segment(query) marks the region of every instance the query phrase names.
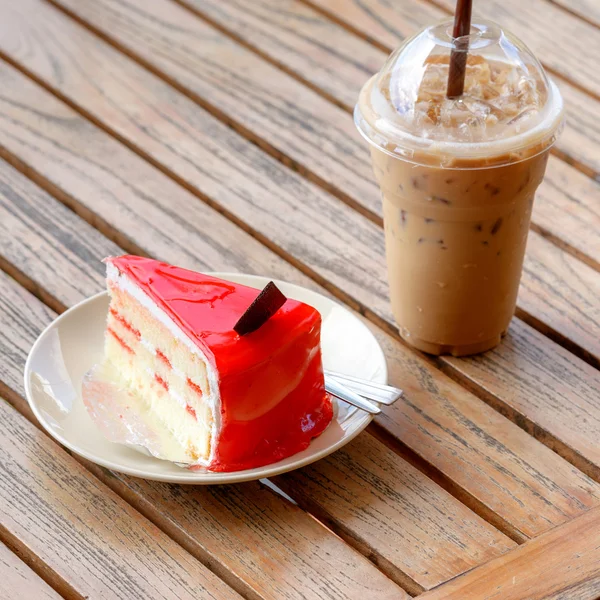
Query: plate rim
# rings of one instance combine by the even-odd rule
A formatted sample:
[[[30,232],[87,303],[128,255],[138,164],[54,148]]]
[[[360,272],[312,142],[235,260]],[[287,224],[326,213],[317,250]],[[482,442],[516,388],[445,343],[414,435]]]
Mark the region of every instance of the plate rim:
[[[23,371],[25,395],[28,403],[38,422],[49,435],[67,449],[97,465],[130,476],[148,480],[188,485],[222,485],[257,480],[278,475],[301,468],[328,456],[350,442],[368,426],[374,418],[372,414],[364,413],[363,422],[358,424],[353,431],[320,451],[290,464],[277,466],[280,461],[259,467],[240,471],[220,472],[200,472],[186,471],[187,477],[182,478],[172,474],[149,473],[140,469],[134,469],[90,453],[71,442],[48,424],[34,401],[30,383],[32,370],[31,363],[45,337],[73,312],[80,310],[85,306],[107,296],[109,291],[103,290],[87,298],[70,307],[50,322],[37,337],[28,354]],[[260,275],[218,271],[205,274],[231,281],[230,277],[240,277],[261,281],[266,279],[315,294],[347,311],[355,320],[373,339],[380,354],[382,369],[382,383],[387,382],[388,375],[387,362],[382,348],[377,339],[364,322],[347,307],[318,292],[300,285]],[[192,472],[196,477],[189,477]]]

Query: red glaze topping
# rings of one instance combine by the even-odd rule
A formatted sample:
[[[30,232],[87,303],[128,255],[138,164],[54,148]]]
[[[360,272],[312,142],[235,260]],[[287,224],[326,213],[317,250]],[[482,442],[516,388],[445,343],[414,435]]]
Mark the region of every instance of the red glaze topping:
[[[134,255],[108,259],[116,268],[144,291],[186,334],[202,351],[218,372],[221,402],[221,426],[214,459],[210,466],[211,470],[228,471],[251,468],[271,463],[302,450],[327,427],[332,417],[332,405],[325,392],[320,349],[320,316],[317,310],[303,303],[290,299],[259,329],[241,338],[232,328],[258,295],[258,290]]]

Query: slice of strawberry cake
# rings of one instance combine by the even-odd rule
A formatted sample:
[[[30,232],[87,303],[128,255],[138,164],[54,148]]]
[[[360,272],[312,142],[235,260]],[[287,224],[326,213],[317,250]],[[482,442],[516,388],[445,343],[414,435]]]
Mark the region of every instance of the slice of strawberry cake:
[[[190,465],[199,465],[215,471],[231,471],[256,467],[277,461],[302,450],[327,427],[332,418],[332,404],[325,391],[320,348],[321,319],[317,310],[303,303],[281,297],[281,302],[252,326],[251,322],[265,307],[255,307],[258,290],[141,257],[121,256],[106,259],[108,288],[111,298],[105,340],[105,357],[115,367],[128,389],[142,399],[146,407],[181,447]],[[251,304],[256,309],[253,316],[247,310]]]

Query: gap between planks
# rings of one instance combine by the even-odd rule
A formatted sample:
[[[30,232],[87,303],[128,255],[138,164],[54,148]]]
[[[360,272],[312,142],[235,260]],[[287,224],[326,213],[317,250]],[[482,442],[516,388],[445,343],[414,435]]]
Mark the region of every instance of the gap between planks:
[[[600,94],[599,94],[588,89],[581,84],[569,77],[544,63],[544,69],[556,78],[564,81],[578,90],[597,100],[600,100]],[[421,0],[444,12],[449,16],[453,14],[444,4],[436,0]],[[587,23],[587,19],[582,19],[580,15],[573,13],[560,4],[551,1],[550,3],[567,14],[572,14],[582,21]],[[301,0],[299,1],[303,2],[306,0]],[[597,26],[593,23],[591,24],[595,26]]]
[[[141,148],[130,142],[108,125],[98,119],[8,56],[0,52],[1,58],[91,122],[113,137],[231,221],[300,270],[362,314],[371,318],[369,309],[359,304],[343,290],[334,288],[327,280],[303,265],[300,261],[272,242],[258,231],[254,230],[234,214],[223,207],[180,176],[150,156]],[[260,140],[243,126],[239,126],[219,110],[201,99],[158,69],[97,29],[52,0],[46,0],[53,6],[157,76],[228,125],[285,165],[295,170],[324,189],[380,227],[382,223],[381,217],[358,203],[347,195],[299,165],[270,145]],[[575,343],[521,309],[516,313],[530,325],[595,368],[600,368],[600,360]],[[126,238],[105,222],[97,223],[91,219],[97,219],[89,210],[75,204],[73,200],[47,181],[42,187],[57,197],[61,196],[61,201],[75,210],[110,239],[122,246]],[[566,242],[556,243],[556,237],[539,226],[533,226],[534,231],[540,230],[542,237],[581,261],[581,253]],[[0,150],[0,156],[27,175],[23,168],[32,169],[18,163],[18,159]],[[581,262],[597,270],[598,264],[592,258]],[[144,250],[138,247],[134,253],[145,255]]]
[[[384,429],[381,425],[374,421],[366,428],[368,432],[402,458],[416,468],[455,498],[491,525],[520,545],[532,539],[524,534],[498,514],[494,512],[483,503],[436,467],[420,456],[400,439]]]
[[[252,130],[235,120],[217,106],[209,102],[145,59],[76,14],[53,0],[44,0],[86,29],[169,85],[271,156],[283,164],[331,194],[377,225],[382,226],[383,222],[381,217],[332,184],[326,181],[313,171],[298,162],[256,134]],[[189,189],[189,184],[145,155],[144,151],[124,141],[107,126],[98,122],[85,111],[65,98],[59,93],[0,51],[0,58],[13,66],[62,100],[75,110],[121,141],[130,148],[177,182]],[[312,89],[312,85],[300,80],[303,85]],[[322,94],[315,86],[314,93]],[[247,48],[257,53],[254,48]],[[283,71],[280,65],[275,66]],[[290,76],[297,77],[290,72]],[[215,207],[220,212],[224,211]],[[327,96],[326,100],[331,101]]]
[[[374,421],[367,427],[367,432],[383,443],[396,454],[433,481],[453,497],[493,527],[520,545],[531,539],[489,508],[432,464],[420,457],[412,450]],[[128,487],[113,476],[108,471],[65,449],[70,454],[99,479],[171,537],[178,530],[162,523],[159,511],[153,511],[151,504],[137,498]],[[46,298],[54,298],[32,279],[0,255],[0,269],[13,278],[16,282],[59,315],[69,308],[58,300],[54,299],[53,306],[47,303]],[[0,394],[20,413],[46,434],[21,395],[0,380]],[[390,577],[390,571],[384,569],[384,574],[413,595],[425,591],[420,585],[404,573],[393,567],[394,577]],[[355,544],[348,541],[352,537],[344,537],[345,541],[357,549],[379,568],[383,566],[372,560],[368,548],[358,548]],[[226,579],[227,574],[215,570],[212,564],[201,561],[229,585],[241,593],[233,583]],[[327,529],[331,530],[326,519],[316,511],[306,513],[318,521]],[[193,554],[192,550],[184,541],[174,538],[184,549]],[[387,332],[394,334],[394,338],[406,346],[392,326]],[[420,353],[432,366],[437,367],[428,356]],[[383,320],[380,327],[388,330],[389,324]],[[130,252],[127,246],[122,246],[123,251]],[[276,489],[278,484],[273,484]]]
[[[530,225],[530,229],[538,234],[559,248],[590,267],[600,273],[600,262],[582,252],[543,227],[533,222]]]
[[[388,45],[378,40],[311,0],[296,0],[318,13],[348,32],[387,54],[395,50]],[[594,181],[600,182],[600,175],[587,165],[582,163],[570,155],[554,146],[551,153]],[[544,68],[556,78],[564,81],[579,91],[599,101],[600,97],[579,84],[568,79],[551,67],[544,65]],[[444,6],[430,0],[421,0],[443,11],[450,16],[450,14]],[[223,31],[238,43],[245,45],[244,41],[231,32]],[[299,74],[293,73],[294,78],[304,84],[309,85]],[[197,12],[198,16],[207,22],[216,27],[208,17]],[[557,4],[552,0],[548,0],[566,12],[570,12],[564,6]],[[176,3],[193,10],[181,0],[172,0]],[[351,110],[347,105],[341,105],[347,110]],[[326,94],[317,89],[317,93]],[[570,248],[569,244],[565,244],[565,248]],[[248,48],[252,49],[247,43]]]
[[[539,332],[588,364],[594,368],[600,370],[600,357],[597,357],[575,342],[554,329],[530,313],[517,306],[515,312],[515,316],[522,320]]]
[[[50,587],[66,600],[88,600],[74,589],[68,582],[36,555],[26,547],[26,545],[10,532],[4,525],[0,524],[0,541]],[[4,401],[0,395],[0,402]]]
[[[399,342],[406,345],[393,325],[326,280],[320,275],[252,229],[242,221],[184,182],[177,175],[171,178],[193,193],[296,268],[326,289],[336,297],[364,316]],[[129,252],[148,256],[146,251],[135,244],[120,232],[100,218],[74,198],[67,194],[24,162],[0,147],[0,156],[96,229]],[[489,510],[484,508],[470,494],[447,479],[432,466],[418,458],[407,454],[407,460],[426,475],[431,477],[447,491],[485,520],[519,544],[527,538]],[[457,381],[497,411],[503,400],[493,397],[495,401],[490,401],[489,393],[472,382],[466,387],[464,376],[451,365],[421,354],[429,363],[438,368]],[[64,311],[64,306],[49,294],[0,257],[0,266],[22,285],[58,313]],[[534,437],[588,475],[600,482],[598,471],[590,468],[587,462],[573,461],[573,453],[550,434]],[[88,118],[86,111],[80,110],[70,102],[65,102],[84,117]],[[135,147],[125,141],[125,145],[145,159],[145,154],[136,151]],[[510,419],[530,434],[530,428],[523,427],[521,422],[515,419]],[[169,176],[170,172],[159,164],[160,171]],[[111,130],[103,126],[103,130],[111,135]],[[53,93],[52,89],[44,85],[43,87]],[[398,453],[397,445],[391,448]],[[62,99],[62,94],[54,94]],[[121,136],[114,135],[120,141]],[[152,159],[151,164],[157,162]]]
[[[176,81],[162,70],[106,34],[65,7],[51,0],[45,0],[50,4],[170,85],[283,164],[300,174],[337,198],[378,226],[383,227],[383,220],[380,216],[331,183],[324,180],[318,175],[248,129],[219,109]],[[110,127],[77,105],[11,58],[0,52],[1,58],[63,101],[86,118],[120,141],[143,158],[258,239],[259,233],[251,232],[232,214],[227,212],[178,175],[165,167],[150,156],[143,150],[125,139]],[[203,13],[181,0],[171,0],[178,5],[226,36],[333,104],[350,113],[352,108],[333,97],[313,83]],[[600,263],[538,224],[531,222],[531,229],[562,250],[600,273]],[[539,321],[521,312],[526,322],[596,368],[600,368],[600,362],[583,349],[545,325],[538,327]],[[298,0],[380,49],[389,52],[389,47],[375,42],[367,34],[362,34],[352,26],[344,23],[324,9],[314,5],[308,0]],[[600,177],[591,168],[553,147],[552,154],[595,181]],[[261,242],[269,245],[268,239]]]
[[[397,333],[393,327],[390,330],[389,326],[390,327],[388,323],[386,322],[385,321],[385,325],[383,328],[393,334],[396,339],[398,337],[397,334]],[[250,233],[253,234],[255,238],[264,243],[265,243],[258,235],[254,235],[253,232],[248,230],[244,225],[243,222],[241,225],[239,222],[235,223],[239,225],[243,228]],[[291,260],[286,256],[283,253],[282,255],[283,251],[279,251],[276,249],[275,249],[278,254],[293,264],[295,265],[293,266],[299,266],[296,264],[294,264],[293,260]],[[231,220],[235,222],[236,222],[235,219],[231,218],[232,217],[225,212],[226,211],[221,210],[218,212],[220,212],[226,216]],[[60,190],[56,189],[55,188],[54,192],[48,189],[48,187],[45,188],[52,193],[54,196]],[[338,290],[337,292],[334,288],[334,293],[339,297],[340,295],[340,291]],[[309,273],[306,273],[310,276],[314,279],[316,279],[316,278],[313,273],[312,275],[309,271]],[[85,219],[90,218],[94,217],[93,216],[93,213],[89,213],[88,217]],[[68,202],[70,202],[63,199],[61,199],[65,204],[69,205]],[[92,224],[93,225],[98,228],[98,223],[91,222]],[[210,205],[210,199],[207,200],[201,197],[204,201],[209,203]],[[215,207],[218,211],[219,210],[219,207],[217,206],[213,206],[214,209]],[[76,213],[78,208],[77,206],[76,206],[74,206]],[[33,171],[29,174],[30,178],[34,172]],[[85,114],[83,115],[87,118],[89,118],[89,116]],[[380,322],[380,326],[381,325],[384,323]],[[81,113],[84,111],[77,111]],[[164,172],[164,169],[162,169],[160,170]],[[303,270],[305,273],[307,272],[302,269],[300,270]],[[54,94],[56,95],[60,97],[58,94]],[[264,244],[268,246],[270,245],[268,244]],[[182,183],[180,182],[178,181],[178,183]],[[109,236],[110,238],[110,234],[109,232]],[[71,103],[67,103],[70,104],[71,106]],[[125,144],[128,145],[129,147],[129,144]],[[169,174],[168,171],[167,174]],[[272,246],[271,249],[273,249]],[[114,136],[117,137],[119,136]],[[153,161],[148,161],[151,162]],[[53,184],[48,184],[51,185]],[[186,187],[188,186],[183,186]],[[375,319],[370,319],[373,320]]]
[[[352,114],[353,107],[334,97],[328,92],[265,52],[221,24],[207,14],[183,0],[170,0],[175,3],[212,27],[225,35],[241,46],[251,51],[267,62],[285,73],[326,100]],[[310,0],[296,0],[314,10],[345,30],[387,54],[391,53],[394,49],[380,42],[323,8],[315,4]],[[583,164],[567,154],[553,147],[550,152],[591,179],[598,180],[600,176],[589,167]],[[580,84],[569,79],[551,67],[544,65],[545,70],[588,96],[600,101],[600,96],[588,90]],[[87,28],[97,33],[95,27],[89,23],[81,20],[67,9],[51,0],[46,0],[76,20]],[[430,4],[450,15],[447,9],[431,0],[420,0]],[[563,241],[561,247],[572,253],[577,257],[576,250]],[[336,189],[333,193],[342,200],[346,195],[341,191]],[[352,207],[362,212],[367,211],[376,218],[379,216],[362,207]],[[118,42],[110,42],[117,46]],[[138,60],[137,56],[129,56]],[[128,52],[119,47],[120,51]],[[554,242],[553,238],[547,238]]]

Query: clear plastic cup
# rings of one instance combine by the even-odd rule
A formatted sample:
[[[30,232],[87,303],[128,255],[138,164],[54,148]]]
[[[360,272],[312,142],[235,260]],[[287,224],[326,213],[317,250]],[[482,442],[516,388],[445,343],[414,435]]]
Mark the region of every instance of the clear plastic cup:
[[[430,354],[466,355],[482,352],[497,345],[507,329],[515,307],[534,196],[544,174],[549,150],[563,125],[563,101],[555,84],[548,79],[541,65],[524,44],[492,22],[478,20],[470,29],[464,94],[458,100],[445,98],[451,50],[464,51],[465,39],[452,40],[452,21],[426,28],[407,41],[391,55],[380,72],[363,86],[355,112],[356,126],[371,145],[373,168],[382,192],[391,304],[401,336],[410,344]]]

